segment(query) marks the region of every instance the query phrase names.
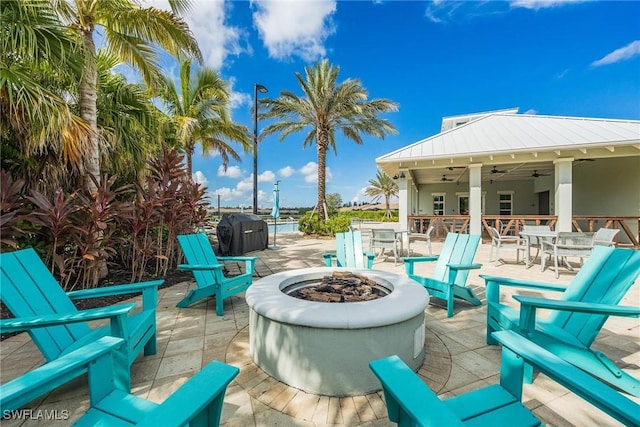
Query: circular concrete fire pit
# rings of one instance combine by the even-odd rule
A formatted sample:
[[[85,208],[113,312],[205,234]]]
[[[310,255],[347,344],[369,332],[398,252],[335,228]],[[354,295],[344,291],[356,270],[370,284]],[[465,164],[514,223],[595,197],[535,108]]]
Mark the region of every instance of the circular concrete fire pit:
[[[310,393],[333,396],[346,396],[366,394],[381,389],[380,384],[367,367],[370,360],[397,353],[415,371],[421,366],[425,357],[424,342],[424,311],[430,300],[424,288],[405,276],[376,270],[341,269],[321,267],[282,272],[257,280],[246,292],[246,299],[250,309],[249,327],[251,356],[255,363],[267,373],[282,382]],[[284,293],[283,289],[296,288],[298,283],[318,281],[337,270],[353,272],[370,278],[389,291],[388,295],[376,300],[346,303],[332,303],[301,300]]]

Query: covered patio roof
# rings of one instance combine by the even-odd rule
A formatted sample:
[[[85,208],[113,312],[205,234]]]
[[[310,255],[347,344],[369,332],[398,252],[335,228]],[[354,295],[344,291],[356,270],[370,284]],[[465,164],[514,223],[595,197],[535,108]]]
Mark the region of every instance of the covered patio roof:
[[[518,180],[553,174],[553,160],[572,158],[578,161],[587,161],[601,158],[635,156],[640,156],[640,121],[573,117],[532,115],[497,112],[487,114],[467,123],[425,139],[377,158],[375,163],[390,176],[394,176],[401,170],[409,170],[414,183],[425,184],[445,181],[468,182],[468,164],[483,164],[482,180]]]

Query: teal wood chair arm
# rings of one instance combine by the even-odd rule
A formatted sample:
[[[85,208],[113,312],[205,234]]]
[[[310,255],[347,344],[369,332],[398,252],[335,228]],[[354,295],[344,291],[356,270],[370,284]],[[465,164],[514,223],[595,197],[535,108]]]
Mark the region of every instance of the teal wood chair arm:
[[[515,295],[512,297],[521,304],[520,313],[519,327],[527,334],[535,330],[536,318],[536,309],[540,308],[545,309],[567,311],[603,315],[610,315],[624,317],[640,318],[640,307],[623,306],[597,303],[547,299],[543,298]]]
[[[477,263],[474,263],[470,264],[447,264],[447,268],[448,267],[452,270],[463,270],[480,269],[482,266],[482,264]]]
[[[257,257],[236,256],[217,256],[218,261],[234,261],[243,262],[241,261],[255,263]]]
[[[109,318],[113,320],[117,319],[118,323],[125,324],[128,313],[134,308],[136,304],[132,303],[77,311],[67,314],[54,314],[6,319],[0,320],[0,330],[4,333],[23,331],[44,327],[63,325],[70,323],[84,322]]]
[[[109,336],[105,336],[89,344],[60,357],[0,386],[0,408],[3,412],[16,410],[38,397],[43,395],[54,389],[87,372],[86,367],[88,363],[122,347],[126,343],[123,339]]]
[[[490,283],[500,285],[517,287],[528,288],[532,288],[544,290],[553,291],[564,292],[567,287],[562,285],[521,280],[512,278],[508,278],[485,275],[479,275],[483,279],[488,286]]]
[[[550,291],[563,292],[566,290],[566,286],[537,282],[528,281],[510,278],[499,277],[484,275],[481,274],[480,277],[485,280],[486,294],[487,303],[498,303],[500,298],[500,286],[507,286]]]
[[[156,289],[164,283],[164,280],[155,280],[157,281],[140,282],[140,283],[106,286],[98,288],[74,291],[68,292],[66,293],[69,298],[73,300],[93,298],[116,295],[119,295],[133,293],[139,293],[149,289]]]
[[[225,391],[229,383],[240,373],[238,368],[214,360],[204,367],[177,390],[140,422],[138,426],[156,427],[162,425],[180,426],[190,424],[192,420],[207,421],[204,425],[218,426],[220,422],[220,411],[223,401]]]
[[[640,307],[614,305],[597,303],[547,299],[543,298],[514,295],[513,298],[520,302],[524,306],[529,306],[535,308],[539,308],[568,311],[596,314],[601,314],[625,317],[640,317]]]
[[[177,266],[179,270],[189,271],[210,270],[220,269],[224,268],[224,265],[220,264],[200,265],[181,264]]]
[[[492,334],[495,339],[503,345],[501,371],[501,385],[508,389],[513,386],[521,389],[523,376],[521,363],[517,363],[517,359],[520,358],[533,367],[598,408],[624,424],[630,426],[640,426],[640,406],[622,394],[605,384],[513,331],[499,331]],[[516,362],[517,369],[513,369]]]
[[[429,262],[438,261],[439,256],[423,256],[419,257],[405,257],[401,259],[404,263],[406,274],[410,277],[414,275],[414,264],[417,262]]]

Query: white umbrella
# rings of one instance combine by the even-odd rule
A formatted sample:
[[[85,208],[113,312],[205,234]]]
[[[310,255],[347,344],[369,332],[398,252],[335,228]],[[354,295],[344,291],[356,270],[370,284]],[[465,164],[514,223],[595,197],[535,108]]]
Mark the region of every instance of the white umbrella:
[[[270,215],[274,218],[274,244],[273,249],[277,249],[276,243],[277,225],[277,220],[280,216],[279,199],[279,190],[278,186],[279,182],[278,180],[274,185],[273,194],[273,207]]]

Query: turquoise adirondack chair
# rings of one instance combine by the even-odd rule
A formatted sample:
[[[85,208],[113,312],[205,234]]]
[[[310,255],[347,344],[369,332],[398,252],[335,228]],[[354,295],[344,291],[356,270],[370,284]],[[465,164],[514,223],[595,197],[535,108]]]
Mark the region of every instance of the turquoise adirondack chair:
[[[447,317],[452,317],[454,313],[454,302],[455,298],[464,300],[476,306],[481,305],[480,301],[472,290],[465,285],[471,269],[480,269],[483,264],[471,263],[477,251],[481,236],[455,233],[448,233],[439,256],[428,256],[403,258],[407,275],[426,288],[430,296],[444,299],[447,304]],[[414,270],[414,263],[426,261],[438,261],[432,278],[415,275]]]
[[[225,391],[228,385],[239,372],[238,368],[215,361],[210,362],[192,377],[162,403],[158,404],[136,396],[129,393],[129,388],[119,388],[114,381],[114,374],[120,370],[113,355],[119,352],[127,344],[120,338],[105,336],[58,358],[0,386],[0,411],[5,417],[32,401],[63,385],[87,372],[90,404],[88,411],[75,421],[74,426],[144,426],[152,427],[161,426],[219,426]]]
[[[180,235],[177,238],[188,263],[179,265],[179,269],[193,272],[197,287],[191,290],[184,299],[179,302],[176,306],[183,308],[203,299],[215,295],[216,299],[216,313],[219,317],[224,315],[224,299],[244,291],[252,284],[252,276],[254,271],[256,257],[235,256],[223,257],[216,256],[205,233]],[[225,277],[223,271],[224,266],[219,262],[230,262],[245,262],[245,273],[231,277]]]
[[[389,419],[401,427],[438,426],[536,426],[543,425],[521,401],[522,397],[524,362],[534,366],[552,379],[627,426],[639,426],[640,405],[571,365],[539,346],[511,331],[502,331],[494,334],[494,339],[502,344],[502,357],[499,383],[442,400],[396,355],[370,362],[369,366],[382,384]]]
[[[124,338],[126,344],[114,354],[122,366],[130,366],[144,347],[144,355],[152,355],[156,353],[156,322],[157,288],[162,284],[163,280],[82,290],[65,293],[33,248],[0,254],[1,287],[0,297],[15,317],[2,322],[3,330],[16,325],[32,325],[28,333],[47,361],[52,361],[105,335],[111,335]],[[78,311],[72,300],[127,294],[142,293],[142,310],[132,315],[126,315],[133,306],[116,305],[109,307]],[[97,319],[110,319],[110,325],[95,329],[90,328],[87,322]],[[124,386],[128,386],[128,372],[123,373],[116,378]]]
[[[517,331],[543,347],[549,349],[566,361],[634,396],[640,397],[640,381],[619,368],[604,354],[590,347],[609,316],[640,317],[640,308],[619,306],[618,304],[640,275],[640,251],[627,249],[597,246],[568,287],[550,284],[481,275],[486,282],[487,308],[487,344],[497,344],[492,337],[492,332],[507,329]],[[500,286],[512,286],[535,290],[563,292],[558,300],[524,296],[513,296],[520,304],[520,310],[500,303]],[[547,318],[536,318],[537,308],[553,310]],[[527,369],[525,381],[531,382],[533,374],[532,369]]]
[[[331,267],[335,258],[337,267],[361,268],[365,268],[365,256],[366,258],[366,268],[371,269],[373,265],[374,253],[363,250],[362,239],[362,235],[361,231],[355,230],[350,230],[346,232],[336,234],[336,253],[324,253],[323,256],[327,267]]]

